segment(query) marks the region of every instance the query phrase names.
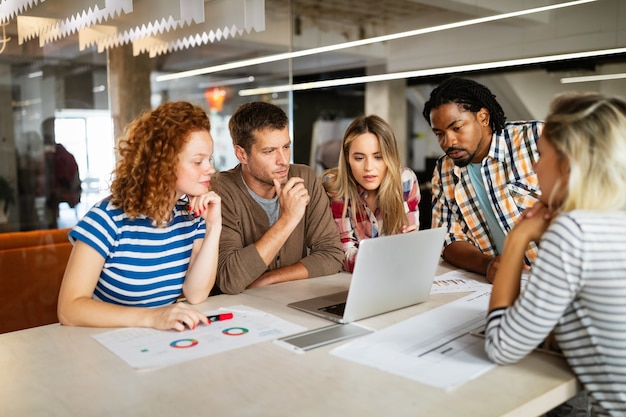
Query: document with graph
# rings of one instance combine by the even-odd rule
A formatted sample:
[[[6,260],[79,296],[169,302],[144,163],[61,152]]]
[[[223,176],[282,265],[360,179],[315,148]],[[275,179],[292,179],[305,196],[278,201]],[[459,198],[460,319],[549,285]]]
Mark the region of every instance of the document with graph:
[[[484,325],[490,294],[489,290],[474,293],[381,330],[362,337],[331,351],[336,356],[408,378],[425,384],[445,389],[452,389],[486,372],[495,366],[484,353],[484,340],[469,333]]]
[[[194,329],[182,332],[157,330],[148,328],[122,328],[94,335],[93,338],[117,355],[133,368],[146,368],[161,367],[234,349],[267,340],[271,340],[305,330],[302,326],[297,325],[265,312],[241,305],[237,305],[205,313],[209,316],[227,318],[223,320],[217,319],[209,325],[202,324]]]
[[[460,269],[458,270],[454,270],[435,277],[432,284],[431,294],[450,293],[485,291],[489,291],[492,285],[485,281],[484,277],[475,273]]]

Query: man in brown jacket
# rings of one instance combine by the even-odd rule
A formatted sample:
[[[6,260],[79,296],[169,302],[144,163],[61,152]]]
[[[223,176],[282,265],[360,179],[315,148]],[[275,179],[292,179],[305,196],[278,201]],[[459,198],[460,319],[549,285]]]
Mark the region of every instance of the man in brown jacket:
[[[217,174],[212,183],[213,190],[219,194],[222,200],[223,227],[220,240],[220,251],[216,286],[224,293],[235,294],[247,289],[281,282],[327,275],[339,272],[342,267],[343,253],[338,233],[329,208],[329,202],[319,179],[309,166],[290,164],[291,148],[287,115],[277,106],[264,102],[243,103],[228,121],[235,152],[240,164],[230,170]]]

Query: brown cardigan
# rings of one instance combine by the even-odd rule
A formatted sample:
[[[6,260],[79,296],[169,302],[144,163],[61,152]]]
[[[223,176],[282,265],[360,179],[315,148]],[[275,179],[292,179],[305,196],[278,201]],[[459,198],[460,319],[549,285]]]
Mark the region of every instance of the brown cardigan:
[[[289,177],[295,176],[303,178],[311,198],[303,218],[270,265],[266,266],[254,245],[270,227],[267,215],[260,205],[250,195],[242,179],[240,164],[233,169],[217,174],[212,183],[212,189],[221,196],[222,204],[223,228],[221,233],[217,279],[216,284],[222,292],[230,294],[240,293],[251,283],[268,270],[272,270],[300,262],[305,266],[311,278],[336,273],[342,270],[343,252],[338,233],[329,206],[329,201],[320,180],[312,169],[304,165],[290,165]]]

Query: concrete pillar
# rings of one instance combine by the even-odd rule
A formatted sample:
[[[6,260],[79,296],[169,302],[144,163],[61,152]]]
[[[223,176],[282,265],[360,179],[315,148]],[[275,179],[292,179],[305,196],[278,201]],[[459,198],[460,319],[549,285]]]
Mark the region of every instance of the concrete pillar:
[[[401,165],[407,166],[409,150],[408,141],[406,83],[405,79],[370,83],[366,84],[365,103],[365,115],[375,114],[386,120],[392,128],[395,134],[398,143]]]
[[[122,135],[126,125],[144,111],[151,109],[151,95],[150,74],[154,63],[146,53],[133,57],[132,45],[129,44],[108,49],[108,82],[110,107],[114,125],[114,135],[116,141]]]

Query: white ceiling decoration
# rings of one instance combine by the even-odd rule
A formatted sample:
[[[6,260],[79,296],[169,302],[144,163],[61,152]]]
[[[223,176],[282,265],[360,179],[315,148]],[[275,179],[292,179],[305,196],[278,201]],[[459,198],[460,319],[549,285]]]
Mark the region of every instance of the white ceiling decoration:
[[[74,33],[79,30],[101,21],[110,19],[119,14],[132,12],[132,0],[92,0],[88,2],[77,0],[17,0],[22,3],[22,7],[17,14],[17,21],[19,44],[39,36],[41,47],[49,41],[53,41]]]
[[[132,44],[135,56],[146,51],[153,57],[160,54],[207,44],[231,37],[240,36],[245,32],[249,33],[253,30],[257,32],[265,31],[264,0],[213,0],[204,4],[204,22],[182,26],[178,30],[162,32],[157,35],[140,39]]]
[[[96,45],[99,52],[121,45],[132,44],[134,55],[147,52],[151,57],[173,51],[207,44],[254,31],[265,31],[265,0],[51,0],[0,0],[0,24],[16,19],[19,44],[38,37],[40,46],[57,41],[65,37],[78,33],[80,50]]]
[[[14,18],[18,14],[36,5],[41,1],[38,0],[0,0],[0,23],[3,24]]]

